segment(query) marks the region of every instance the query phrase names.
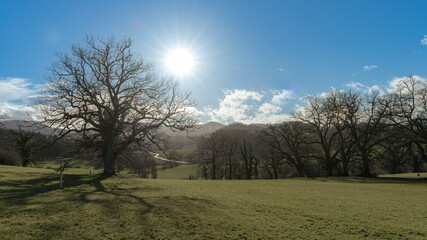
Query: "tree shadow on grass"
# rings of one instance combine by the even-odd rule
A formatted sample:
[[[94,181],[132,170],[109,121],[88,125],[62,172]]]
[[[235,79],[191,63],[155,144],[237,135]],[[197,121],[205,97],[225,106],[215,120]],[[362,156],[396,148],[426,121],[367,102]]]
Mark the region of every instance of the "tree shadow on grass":
[[[422,185],[427,185],[427,179],[425,178],[408,178],[386,177],[378,177],[374,178],[358,177],[327,177],[323,178],[316,178],[315,181],[328,182],[332,182],[353,183],[357,183],[378,184],[401,184]]]
[[[1,181],[1,184],[8,188],[4,190],[0,196],[0,201],[7,201],[14,205],[19,204],[26,204],[27,200],[32,197],[55,190],[59,190],[59,174],[50,173],[52,174],[46,174],[41,177],[28,179],[19,180]],[[87,179],[87,175],[71,175],[64,175],[64,184],[68,187],[72,188],[84,184],[89,183],[89,180]]]
[[[28,232],[26,228],[32,224],[37,224],[37,228],[43,231],[35,234],[36,238],[47,239],[68,238],[74,234],[84,238],[88,229],[87,222],[102,219],[103,223],[98,226],[90,225],[89,229],[104,238],[110,237],[114,238],[119,234],[126,236],[127,230],[131,232],[136,228],[140,228],[139,233],[149,238],[157,235],[153,230],[159,222],[157,216],[158,212],[165,215],[172,226],[178,228],[183,225],[181,217],[185,211],[194,212],[193,218],[199,211],[204,211],[214,204],[208,200],[185,196],[169,196],[167,192],[162,192],[163,188],[153,186],[149,184],[138,183],[131,187],[132,183],[108,181],[108,184],[104,182],[108,177],[99,174],[90,179],[88,175],[71,174],[64,176],[64,190],[59,190],[58,174],[53,174],[29,175],[23,179],[4,181],[0,180],[0,184],[6,186],[0,195],[0,206],[7,206],[0,210],[0,215],[5,218],[12,217],[7,227],[16,229],[24,234]],[[77,227],[82,221],[87,223],[81,231]],[[127,220],[126,215],[133,215],[134,222]],[[96,209],[89,213],[84,211],[89,208]],[[62,216],[74,216],[68,220]],[[21,220],[28,225],[20,225]],[[111,229],[111,225],[120,227]],[[19,235],[23,238],[29,235]],[[63,219],[61,222],[56,219]],[[58,190],[58,194],[53,193]],[[124,187],[119,186],[123,183]]]

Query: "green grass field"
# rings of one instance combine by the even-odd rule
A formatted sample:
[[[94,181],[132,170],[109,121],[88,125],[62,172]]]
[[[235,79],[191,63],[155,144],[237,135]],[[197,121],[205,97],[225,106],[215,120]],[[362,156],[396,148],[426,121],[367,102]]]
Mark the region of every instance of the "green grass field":
[[[190,174],[194,179],[197,175],[198,166],[196,165],[180,165],[178,166],[173,168],[161,169],[158,170],[158,179],[189,179]]]
[[[421,172],[418,177],[418,173],[410,173],[392,174],[388,174],[380,175],[380,177],[393,178],[423,178],[427,178],[427,172]]]
[[[97,178],[90,181],[88,174],[69,171],[64,177],[64,190],[58,189],[58,175],[51,170],[5,166],[0,166],[0,239],[427,239],[427,182],[422,180],[346,178],[293,179],[283,180],[228,181],[140,179],[127,177]]]

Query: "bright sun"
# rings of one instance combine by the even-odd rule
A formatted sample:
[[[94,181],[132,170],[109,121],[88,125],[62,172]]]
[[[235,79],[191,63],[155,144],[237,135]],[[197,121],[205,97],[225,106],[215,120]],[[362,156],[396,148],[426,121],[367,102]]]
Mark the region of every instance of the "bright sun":
[[[190,74],[193,72],[195,63],[193,54],[188,50],[187,49],[183,49],[179,48],[181,49],[175,49],[169,52],[166,58],[166,65],[170,73],[176,76],[185,76]]]

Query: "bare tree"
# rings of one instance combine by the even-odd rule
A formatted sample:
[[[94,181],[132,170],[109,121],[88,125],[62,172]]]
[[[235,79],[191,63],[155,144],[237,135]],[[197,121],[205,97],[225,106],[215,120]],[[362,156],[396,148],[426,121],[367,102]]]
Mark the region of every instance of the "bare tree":
[[[223,147],[224,149],[224,168],[228,168],[223,172],[226,173],[226,177],[227,179],[231,179],[236,178],[236,169],[238,164],[237,159],[237,152],[239,148],[239,135],[240,135],[242,131],[237,129],[233,129],[223,128],[216,131],[220,133],[225,136],[225,142]]]
[[[263,164],[264,162],[266,172],[270,175],[270,178],[275,179],[279,179],[279,172],[282,167],[285,163],[284,159],[280,153],[280,152],[275,149],[271,147],[270,147],[266,149],[265,154],[263,158]]]
[[[253,150],[252,145],[249,141],[249,144],[244,137],[242,141],[242,142],[239,146],[240,152],[243,160],[244,166],[245,178],[247,179],[251,179],[254,169],[254,160],[255,158]]]
[[[214,132],[208,135],[202,136],[199,140],[198,145],[198,149],[204,161],[203,168],[203,174],[206,179],[207,176],[207,171],[210,169],[211,179],[217,179],[217,173],[219,162],[223,160],[225,139],[224,135],[220,132]]]
[[[7,115],[2,113],[0,113],[0,128],[4,128],[3,120],[7,119]]]
[[[391,103],[388,113],[389,118],[401,131],[406,137],[411,138],[418,150],[419,155],[427,162],[427,156],[425,146],[427,143],[427,82],[412,75],[407,78],[405,78],[397,84],[396,92],[388,95]]]
[[[195,122],[186,112],[186,108],[192,104],[189,100],[187,95],[181,95],[178,91],[178,84],[171,80],[160,80],[155,73],[153,65],[146,62],[132,51],[132,42],[129,38],[117,41],[112,38],[107,40],[87,36],[82,45],[78,44],[72,46],[70,55],[66,54],[57,54],[57,60],[50,69],[50,73],[44,94],[44,101],[40,108],[40,112],[44,123],[56,129],[56,134],[60,137],[81,135],[97,151],[104,162],[104,174],[110,175],[115,173],[115,160],[133,143],[146,147],[148,141],[160,145],[156,130],[161,126],[165,126],[175,130],[185,130],[193,126]]]
[[[371,167],[374,159],[373,154],[376,146],[386,139],[387,129],[389,126],[387,123],[386,114],[390,104],[380,98],[379,92],[374,92],[366,93],[365,97],[361,97],[360,94],[350,92],[343,93],[344,100],[342,109],[346,125],[349,130],[356,148],[357,148],[363,169],[363,176],[372,176]]]
[[[343,92],[339,91],[331,91],[327,96],[325,100],[326,107],[333,113],[332,118],[332,123],[335,129],[337,135],[335,140],[336,144],[337,152],[339,152],[339,155],[342,166],[342,172],[343,176],[349,176],[349,165],[353,151],[354,142],[351,135],[349,130],[346,125],[345,118],[345,113],[344,113],[346,98],[347,95]]]
[[[339,133],[335,127],[336,113],[335,108],[328,106],[328,98],[333,98],[335,93],[331,91],[326,99],[318,96],[308,96],[306,99],[307,105],[300,111],[293,114],[294,118],[308,125],[311,133],[317,136],[313,142],[319,144],[321,147],[322,153],[318,156],[323,164],[323,166],[326,171],[328,176],[332,176],[334,168],[336,167],[339,161],[338,156],[340,152],[337,148],[336,144]]]
[[[286,161],[291,166],[296,168],[299,177],[307,177],[307,166],[310,160],[308,152],[306,147],[309,137],[305,129],[306,125],[300,122],[294,122],[285,122],[279,125],[273,125],[269,124],[267,128],[263,131],[264,137],[264,142],[272,148],[276,149]]]
[[[378,145],[380,146],[376,148],[379,157],[379,161],[384,167],[388,172],[393,174],[405,172],[405,164],[411,159],[409,159],[412,152],[412,147],[413,145],[410,140],[403,135],[401,133],[398,129],[391,129],[386,140],[385,140]]]

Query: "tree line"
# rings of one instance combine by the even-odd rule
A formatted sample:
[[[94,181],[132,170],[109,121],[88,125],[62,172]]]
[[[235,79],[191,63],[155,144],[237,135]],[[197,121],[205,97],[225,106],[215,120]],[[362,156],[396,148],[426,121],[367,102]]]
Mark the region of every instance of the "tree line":
[[[292,114],[292,121],[287,121],[280,124],[269,124],[265,126],[249,126],[241,124],[233,124],[203,137],[199,138],[197,146],[200,162],[200,175],[206,179],[239,179],[268,178],[275,179],[287,177],[340,176],[375,176],[381,173],[423,172],[426,161],[427,131],[426,119],[427,115],[427,83],[420,78],[409,76],[398,83],[395,89],[387,93],[372,90],[363,92],[333,90],[329,93],[316,96],[307,96],[305,105]]]

